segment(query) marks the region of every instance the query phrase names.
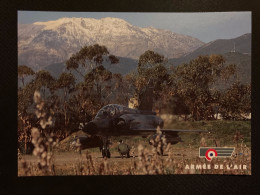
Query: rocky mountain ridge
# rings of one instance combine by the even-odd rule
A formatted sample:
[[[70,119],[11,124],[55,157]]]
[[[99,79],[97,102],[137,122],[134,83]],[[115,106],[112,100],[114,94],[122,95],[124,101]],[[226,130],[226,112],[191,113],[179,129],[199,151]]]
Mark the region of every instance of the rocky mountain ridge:
[[[152,50],[161,54],[168,58],[177,58],[188,53],[189,53],[203,45],[204,43],[197,39],[192,37],[175,33],[167,30],[152,28],[154,27],[143,28],[132,25],[122,19],[116,18],[104,18],[100,19],[86,18],[62,18],[54,21],[42,22],[36,22],[32,24],[18,24],[18,64],[25,64],[36,69],[40,69],[45,66],[50,64],[63,62],[69,58],[72,54],[77,52],[82,47],[86,45],[98,44],[106,46],[111,54],[121,57],[136,59],[147,50]]]

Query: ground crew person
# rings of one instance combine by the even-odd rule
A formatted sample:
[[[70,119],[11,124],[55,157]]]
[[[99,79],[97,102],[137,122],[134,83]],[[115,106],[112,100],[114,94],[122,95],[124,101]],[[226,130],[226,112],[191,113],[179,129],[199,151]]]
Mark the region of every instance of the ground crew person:
[[[117,150],[123,159],[123,156],[126,155],[128,159],[130,156],[129,151],[130,153],[130,147],[126,144],[122,142],[124,141],[120,140],[119,141],[119,145],[117,146]]]

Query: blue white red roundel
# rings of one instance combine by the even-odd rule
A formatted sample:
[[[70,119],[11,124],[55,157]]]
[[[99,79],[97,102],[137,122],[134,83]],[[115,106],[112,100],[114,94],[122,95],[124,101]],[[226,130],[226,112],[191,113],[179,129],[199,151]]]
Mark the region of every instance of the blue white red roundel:
[[[218,155],[215,149],[208,149],[206,152],[205,156],[208,161],[211,161],[213,157],[216,157]]]

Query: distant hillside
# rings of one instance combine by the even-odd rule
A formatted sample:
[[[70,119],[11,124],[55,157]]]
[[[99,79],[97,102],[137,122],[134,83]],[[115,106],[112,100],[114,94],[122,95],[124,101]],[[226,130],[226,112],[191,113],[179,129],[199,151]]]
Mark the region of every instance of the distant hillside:
[[[175,66],[179,65],[183,63],[186,63],[193,59],[194,59],[200,55],[221,54],[223,54],[231,52],[237,52],[251,55],[251,33],[249,33],[233,39],[221,39],[210,42],[204,45],[190,53],[179,58],[171,59],[169,59],[169,63]]]
[[[248,54],[244,54],[236,52],[230,52],[223,55],[226,61],[226,64],[235,64],[237,65],[238,73],[240,74],[238,74],[240,78],[243,83],[247,83],[251,82],[251,56]]]

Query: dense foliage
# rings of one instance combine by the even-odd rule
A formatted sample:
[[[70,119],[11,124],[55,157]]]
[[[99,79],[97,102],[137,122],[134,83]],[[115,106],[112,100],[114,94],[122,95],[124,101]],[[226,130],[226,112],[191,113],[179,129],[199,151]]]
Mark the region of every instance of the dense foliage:
[[[43,70],[35,72],[25,65],[18,66],[18,76],[22,81],[23,86],[18,89],[18,134],[20,147],[25,151],[28,151],[28,144],[31,140],[30,133],[30,127],[38,127],[40,130],[39,119],[34,115],[37,109],[33,99],[34,91],[39,91],[47,109],[46,114],[51,113],[53,118],[53,123],[45,128],[42,132],[52,132],[61,139],[78,130],[80,125],[82,126],[92,119],[100,108],[109,103],[127,105],[130,98],[135,97],[139,100],[139,109],[152,109],[162,113],[174,114],[184,116],[185,120],[215,120],[218,113],[225,119],[229,119],[238,120],[243,119],[250,113],[251,105],[251,84],[241,84],[236,76],[236,66],[232,64],[227,66],[223,57],[219,55],[201,56],[185,64],[180,65],[176,68],[170,68],[166,66],[166,60],[164,56],[152,51],[147,51],[139,57],[137,70],[124,76],[120,74],[114,74],[103,66],[104,59],[109,61],[112,66],[120,61],[115,55],[110,55],[106,47],[97,44],[90,46],[85,46],[78,52],[74,54],[67,60],[66,65],[67,70],[56,79],[47,71]],[[236,82],[225,88],[219,88],[215,86],[220,81],[225,82],[232,78],[236,78]],[[71,72],[71,70],[75,70],[84,78],[82,82],[78,82]],[[24,83],[26,77],[31,77],[31,81]]]

